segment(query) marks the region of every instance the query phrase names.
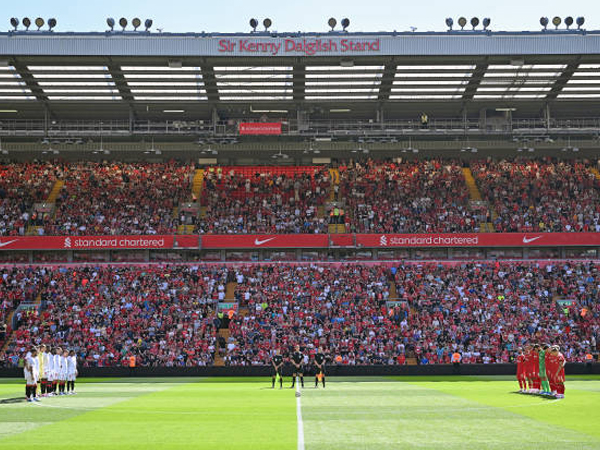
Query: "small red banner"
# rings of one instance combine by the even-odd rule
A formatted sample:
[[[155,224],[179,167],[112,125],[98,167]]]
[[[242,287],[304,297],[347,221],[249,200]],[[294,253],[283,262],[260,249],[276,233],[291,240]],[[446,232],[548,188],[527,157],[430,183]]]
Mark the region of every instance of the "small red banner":
[[[282,125],[280,122],[274,123],[269,123],[258,122],[254,123],[239,123],[239,135],[282,135]]]

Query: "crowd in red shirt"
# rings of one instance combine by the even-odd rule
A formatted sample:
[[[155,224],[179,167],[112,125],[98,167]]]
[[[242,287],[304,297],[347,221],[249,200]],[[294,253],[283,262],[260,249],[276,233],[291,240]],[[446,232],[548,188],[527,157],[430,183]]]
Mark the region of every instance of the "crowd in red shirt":
[[[103,267],[94,268],[87,267],[46,269],[42,267],[31,272],[42,280],[38,288],[42,297],[43,307],[40,314],[23,315],[3,358],[13,364],[18,356],[35,344],[58,345],[76,350],[84,366],[122,366],[131,355],[136,355],[139,364],[149,366],[187,366],[212,365],[215,346],[216,326],[214,319],[214,302],[218,300],[219,286],[224,286],[223,271],[199,268],[194,266],[152,267],[133,266],[121,267]]]
[[[64,186],[57,201],[57,210],[53,217],[43,223],[45,234],[58,235],[172,234],[176,227],[178,218],[174,210],[181,202],[188,201],[191,194],[191,178],[193,174],[193,167],[172,162],[168,163],[94,163],[89,162],[69,165]]]
[[[545,158],[540,160],[520,159],[512,161],[504,160],[496,161],[490,160],[471,163],[473,175],[483,196],[495,210],[499,217],[494,222],[496,230],[506,232],[600,232],[600,182],[590,170],[590,166],[582,161],[561,161]]]
[[[513,232],[600,232],[600,182],[590,170],[591,166],[585,160],[563,161],[548,159],[486,160],[471,162],[470,167],[483,198],[481,202],[471,200],[460,161],[430,158],[397,162],[373,161],[344,163],[339,166],[339,185],[332,179],[328,166],[293,166],[213,167],[206,169],[200,199],[192,199],[193,166],[174,162],[162,163],[81,162],[77,163],[39,162],[0,165],[0,235],[24,235],[28,225],[38,225],[40,234],[57,235],[172,234],[180,224],[192,225],[191,232],[221,234],[327,233],[330,211],[337,207],[344,212],[343,217],[348,232],[379,233],[479,232],[482,224],[493,221],[496,231]],[[45,201],[55,182],[60,179],[65,181],[53,213],[37,215],[32,208],[34,203]],[[197,201],[204,208],[202,216],[179,214],[176,210],[179,204]],[[331,192],[339,203],[330,203]]]
[[[200,233],[227,234],[244,234],[327,233],[327,222],[324,217],[318,217],[318,209],[328,197],[331,185],[328,168],[315,169],[310,166],[305,172],[280,173],[271,169],[266,165],[251,171],[243,171],[232,168],[223,170],[207,170],[205,175],[201,203],[206,209],[206,215],[202,219],[200,225]]]
[[[501,262],[495,263],[463,263],[456,265],[430,263],[389,266],[380,264],[308,265],[252,264],[229,267],[176,265],[162,266],[121,266],[5,269],[1,296],[26,300],[41,292],[44,305],[41,314],[22,316],[14,339],[0,360],[15,365],[19,355],[34,344],[59,345],[76,349],[85,366],[120,366],[125,358],[135,354],[141,366],[192,366],[213,364],[214,351],[221,347],[227,365],[268,364],[270,350],[299,344],[311,352],[322,346],[342,364],[402,364],[408,358],[416,358],[420,364],[449,363],[453,352],[461,352],[463,363],[498,363],[511,361],[518,347],[530,342],[549,342],[559,345],[568,361],[583,361],[588,349],[597,349],[600,337],[600,266],[591,262],[537,264],[533,262]],[[216,304],[225,298],[225,286],[228,279],[237,281],[236,298],[245,314],[236,314],[229,322],[230,337],[226,342],[216,342],[217,327],[228,325],[218,318]],[[390,299],[390,284],[394,280],[398,299]],[[574,300],[574,306],[562,307],[556,299]]]
[[[340,186],[342,198],[346,198],[347,206],[346,221],[352,231],[360,233],[389,233],[470,232],[479,231],[480,223],[486,221],[486,208],[469,203],[469,194],[462,171],[462,165],[456,161],[446,161],[439,159],[404,161],[400,163],[378,162],[370,160],[364,163],[355,162],[340,167]]]
[[[56,179],[63,176],[64,166],[60,164],[37,162],[24,163],[0,164],[0,235],[24,235],[27,230],[27,226],[32,218],[32,208],[35,202],[43,202],[48,196]]]

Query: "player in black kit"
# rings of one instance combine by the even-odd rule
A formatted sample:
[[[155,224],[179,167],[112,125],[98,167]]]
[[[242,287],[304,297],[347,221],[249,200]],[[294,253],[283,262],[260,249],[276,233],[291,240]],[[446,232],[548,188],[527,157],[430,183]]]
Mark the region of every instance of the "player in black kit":
[[[319,377],[321,379],[323,388],[325,388],[325,367],[326,357],[323,351],[322,347],[319,347],[317,352],[314,357],[315,369],[315,387],[316,389],[318,386]]]
[[[272,388],[276,387],[275,386],[275,382],[277,377],[279,377],[280,390],[282,388],[283,382],[281,371],[283,364],[283,357],[280,355],[278,350],[276,349],[271,361]]]
[[[300,378],[302,388],[304,388],[303,372],[303,368],[304,356],[300,351],[299,345],[295,345],[295,350],[291,357],[291,361],[293,366],[293,371],[292,386],[292,389],[295,385],[296,376],[299,376]]]

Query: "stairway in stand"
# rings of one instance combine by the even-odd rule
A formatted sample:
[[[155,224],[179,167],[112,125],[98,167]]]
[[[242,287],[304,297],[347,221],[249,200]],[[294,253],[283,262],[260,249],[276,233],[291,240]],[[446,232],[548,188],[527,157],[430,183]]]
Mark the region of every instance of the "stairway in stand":
[[[488,203],[483,201],[481,194],[478,188],[475,180],[469,167],[463,167],[462,170],[463,174],[469,193],[470,200],[473,202],[482,203]],[[484,222],[480,223],[480,228],[481,232],[495,232],[495,227],[494,229],[493,222],[496,220],[497,216],[495,209],[488,204],[488,208],[490,209],[492,223],[489,223]]]
[[[192,187],[189,202],[199,204],[203,186],[204,174],[204,169],[196,169],[192,181]],[[191,224],[181,224],[177,226],[176,234],[181,235],[189,235],[194,233],[195,226]],[[176,219],[179,214],[179,207],[175,207],[173,211],[173,218]],[[203,212],[202,208],[199,208],[196,219],[199,217],[203,217]],[[182,211],[190,212],[188,209]]]
[[[48,197],[45,202],[48,203],[55,203],[57,199],[59,194],[65,183],[63,180],[56,180],[56,181]]]
[[[44,201],[44,203],[52,205],[51,210],[52,208],[52,214],[54,214],[55,207],[55,203],[65,183],[63,180],[56,180],[48,196]],[[39,226],[29,225],[26,231],[26,235],[35,235],[35,236],[39,235]]]
[[[329,208],[332,208],[337,205],[341,208],[340,204],[341,202],[341,193],[339,189],[336,196],[335,186],[339,187],[340,181],[340,177],[339,170],[336,168],[329,169],[331,182],[328,202],[329,204]],[[330,234],[343,233],[347,232],[345,224],[328,224],[328,233]],[[318,217],[325,217],[327,220],[327,207],[323,205],[323,215]]]
[[[204,169],[196,169],[192,182],[192,200],[195,200],[199,202],[201,193],[202,193],[204,174]]]
[[[237,286],[237,282],[228,282],[226,285],[225,298],[224,302],[235,302],[235,290]],[[217,335],[217,339],[222,338],[227,342],[230,336],[230,330],[227,328],[219,328]],[[216,352],[214,359],[214,366],[224,366],[225,364],[223,356]]]
[[[331,182],[331,186],[329,200],[331,202],[335,201],[339,201],[339,198],[335,198],[335,191],[334,186],[339,186],[340,182],[340,177],[339,170],[336,168],[331,168],[329,170]]]
[[[390,281],[389,284],[389,298],[390,300],[394,300],[398,298],[397,293],[396,286],[394,281]]]

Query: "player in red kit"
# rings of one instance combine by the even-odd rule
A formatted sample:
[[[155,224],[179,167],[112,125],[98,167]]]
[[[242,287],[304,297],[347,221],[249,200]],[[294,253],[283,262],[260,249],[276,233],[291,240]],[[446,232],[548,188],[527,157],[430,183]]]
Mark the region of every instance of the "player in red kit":
[[[527,389],[524,393],[531,393],[533,388],[532,369],[532,348],[528,343],[525,347],[524,358],[524,367],[527,384]]]
[[[527,388],[526,375],[526,370],[525,363],[526,365],[525,356],[521,347],[518,350],[519,353],[516,359],[517,363],[517,378],[519,385],[519,392],[522,393],[526,392]]]
[[[527,366],[526,370],[529,383],[529,388],[528,393],[537,393],[536,389],[537,383],[537,375],[539,365],[537,359],[537,355],[538,355],[535,344],[533,344],[528,347],[529,350],[526,355],[527,362]]]
[[[527,382],[527,388],[524,393],[529,394],[533,388],[533,383],[531,379],[531,347],[528,343],[525,347],[525,351],[523,355],[524,359],[525,379]]]
[[[564,384],[565,382],[565,368],[566,360],[564,356],[560,351],[560,348],[558,346],[554,346],[553,351],[556,355],[556,370],[554,374],[557,390],[556,398],[564,398],[565,388]]]
[[[545,364],[546,370],[546,376],[549,383],[550,389],[551,394],[556,397],[557,391],[557,378],[556,373],[558,366],[557,352],[555,350],[555,345],[546,352],[546,360]]]
[[[541,381],[539,371],[539,351],[540,347],[538,344],[534,344],[531,351],[531,356],[532,360],[531,365],[531,375],[533,386],[532,393],[536,394],[540,392],[541,386]]]

